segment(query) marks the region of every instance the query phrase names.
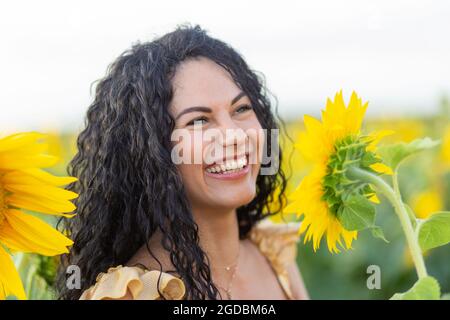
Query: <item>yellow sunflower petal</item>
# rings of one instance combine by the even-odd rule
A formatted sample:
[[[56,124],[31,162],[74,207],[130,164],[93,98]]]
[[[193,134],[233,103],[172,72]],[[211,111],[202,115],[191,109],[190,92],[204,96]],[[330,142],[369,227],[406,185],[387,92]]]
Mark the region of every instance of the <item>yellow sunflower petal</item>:
[[[46,184],[57,187],[58,186],[63,186],[78,180],[76,177],[63,177],[55,176],[41,169],[37,168],[28,168],[26,169],[11,171],[5,174],[1,179],[4,184],[18,184],[31,185]]]
[[[48,153],[49,147],[49,146],[47,142],[39,142],[41,143],[37,143],[24,146],[15,148],[16,149],[9,150],[4,152],[0,152],[0,154],[5,154],[12,155],[18,158],[28,155],[34,155]]]
[[[334,253],[338,253],[341,251],[337,248],[337,244],[338,244],[342,246],[341,239],[340,241],[342,227],[337,219],[333,219],[333,220],[329,225],[327,229],[327,245],[330,252]]]
[[[352,241],[357,239],[358,232],[356,231],[352,231],[344,230],[343,229],[342,236],[346,245],[347,249],[352,249]]]
[[[22,194],[31,196],[37,198],[43,198],[47,199],[51,201],[56,200],[70,200],[76,198],[78,195],[74,192],[60,188],[46,185],[45,184],[37,185],[31,185],[9,184],[5,184],[4,188],[9,191],[16,194]]]
[[[346,111],[346,119],[345,127],[347,128],[346,133],[349,134],[357,134],[360,132],[363,120],[368,105],[368,101],[362,106],[361,101],[358,97],[355,91],[353,91],[350,100],[349,105]]]
[[[0,169],[7,170],[21,169],[25,168],[36,167],[41,167],[41,168],[53,166],[58,162],[58,158],[50,155],[44,154],[34,154],[30,155],[20,156],[16,154],[4,153],[0,153]]]
[[[75,214],[66,214],[74,211],[76,207],[73,203],[68,200],[55,200],[49,201],[43,198],[36,198],[31,196],[25,195],[12,194],[6,197],[5,199],[8,204],[16,207],[29,210],[47,214],[67,217],[71,217]]]
[[[22,148],[34,144],[40,139],[46,136],[40,133],[34,132],[26,132],[24,133],[19,133],[11,135],[0,139],[0,152],[2,152]]]
[[[54,252],[63,253],[67,253],[68,251],[67,247],[72,245],[73,241],[66,237],[56,230],[36,217],[24,213],[18,210],[10,209],[5,211],[4,215],[11,227],[24,238],[43,247],[56,250]]]
[[[325,134],[319,127],[313,131],[307,132],[303,132],[299,134],[299,143],[296,144],[296,147],[300,152],[304,159],[310,162],[318,161],[316,159],[321,159],[325,162],[331,151],[334,146],[325,139]],[[315,142],[320,140],[320,143]]]
[[[382,163],[376,163],[372,165],[371,164],[370,168],[377,172],[382,174],[393,175],[393,173],[392,169],[388,166]]]
[[[47,256],[54,256],[60,254],[61,252],[47,245],[43,245],[23,236],[23,235],[12,228],[8,221],[5,221],[0,229],[0,242],[8,248],[11,252],[38,253]]]
[[[368,200],[374,203],[379,204],[380,202],[380,201],[376,194],[373,194]]]
[[[10,256],[0,245],[0,298],[4,299],[9,295],[13,295],[22,300],[26,299],[26,295],[20,278],[18,273]]]
[[[299,201],[294,201],[296,202],[289,203],[285,208],[283,211],[289,213],[295,213],[299,215],[301,214],[301,208],[299,203],[297,202]]]
[[[304,122],[307,134],[308,134],[308,138],[313,140],[314,141],[323,141],[325,137],[322,125],[319,120],[318,120],[313,117],[306,115],[304,117]]]
[[[333,101],[327,99],[326,107],[324,112],[322,114],[322,119],[325,126],[331,128],[339,127],[343,127],[345,123],[345,113],[346,109],[342,94],[342,90],[336,94]]]
[[[368,136],[368,140],[370,141],[366,149],[368,150],[366,151],[375,151],[377,145],[380,141],[382,139],[387,136],[391,135],[395,133],[395,131],[389,130],[381,130],[369,134]]]

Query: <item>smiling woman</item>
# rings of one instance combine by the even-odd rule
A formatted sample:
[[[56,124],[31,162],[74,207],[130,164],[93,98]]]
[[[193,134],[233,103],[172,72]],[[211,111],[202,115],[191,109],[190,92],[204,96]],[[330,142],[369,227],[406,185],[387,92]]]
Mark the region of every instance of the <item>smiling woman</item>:
[[[275,190],[280,190],[277,202],[285,204],[286,178],[281,168],[271,175],[260,174],[264,164],[260,161],[263,150],[272,155],[273,145],[254,132],[280,129],[262,82],[235,50],[223,42],[211,37],[199,27],[183,26],[151,42],[137,44],[122,54],[109,68],[107,74],[97,85],[95,99],[87,112],[87,126],[78,137],[78,151],[68,170],[80,179],[69,187],[81,195],[76,202],[78,208],[77,217],[63,222],[75,243],[70,253],[63,257],[59,277],[60,299],[302,299],[307,297],[296,262],[297,223],[275,225],[262,220],[267,216],[277,214],[279,210],[268,211]],[[78,264],[82,276],[80,289],[67,289],[65,267]],[[183,153],[185,161],[177,164],[172,153],[175,147]],[[173,134],[182,130],[184,139],[173,141]],[[281,163],[281,149],[273,160]]]
[[[259,171],[259,163],[248,163],[247,158],[256,158],[245,151],[252,149],[256,153],[258,141],[255,136],[250,136],[243,134],[234,136],[229,133],[234,130],[240,130],[245,131],[263,129],[254,110],[250,107],[243,110],[243,106],[251,105],[250,99],[241,91],[227,71],[211,60],[202,57],[195,59],[191,59],[182,63],[173,78],[174,94],[170,108],[176,119],[175,127],[178,131],[184,129],[192,134],[191,139],[181,142],[181,151],[189,150],[193,158],[178,166],[188,197],[192,206],[194,216],[198,215],[197,221],[207,221],[209,217],[219,217],[231,227],[227,232],[228,239],[222,239],[229,245],[234,243],[235,247],[233,251],[237,250],[237,241],[231,241],[238,238],[238,229],[231,226],[237,225],[235,214],[230,215],[233,219],[229,221],[225,220],[229,212],[250,202],[256,196],[256,181]],[[195,155],[211,154],[210,147],[215,149],[219,155],[209,165],[202,161],[195,162]],[[216,130],[217,134],[212,136],[220,140],[219,144],[209,143],[203,141],[207,131]],[[204,105],[211,106],[201,110],[183,107],[196,103],[200,100]],[[210,226],[200,231],[205,233],[205,237],[210,237],[209,232],[216,232]],[[193,121],[205,134],[197,134],[193,126]],[[225,224],[217,227],[228,229]],[[218,261],[224,264],[228,261]],[[221,245],[215,241],[215,245]]]

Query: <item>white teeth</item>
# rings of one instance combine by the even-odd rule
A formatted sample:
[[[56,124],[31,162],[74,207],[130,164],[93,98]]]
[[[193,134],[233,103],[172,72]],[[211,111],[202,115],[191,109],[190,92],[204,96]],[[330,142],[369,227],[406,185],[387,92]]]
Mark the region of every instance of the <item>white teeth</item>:
[[[212,173],[225,173],[223,172],[231,173],[236,172],[243,168],[247,163],[247,159],[246,157],[242,157],[237,160],[230,160],[223,164],[217,165],[214,167],[207,168],[206,171]]]

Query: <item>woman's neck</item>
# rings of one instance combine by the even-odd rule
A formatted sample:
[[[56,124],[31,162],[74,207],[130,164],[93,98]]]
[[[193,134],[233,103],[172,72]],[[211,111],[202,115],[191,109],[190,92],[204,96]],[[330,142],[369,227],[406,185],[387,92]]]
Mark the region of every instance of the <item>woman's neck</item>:
[[[200,245],[207,255],[213,268],[220,268],[235,264],[239,253],[240,246],[238,221],[236,211],[235,209],[227,210],[220,212],[216,209],[193,208],[192,212],[193,212],[194,219],[199,228],[199,233]]]

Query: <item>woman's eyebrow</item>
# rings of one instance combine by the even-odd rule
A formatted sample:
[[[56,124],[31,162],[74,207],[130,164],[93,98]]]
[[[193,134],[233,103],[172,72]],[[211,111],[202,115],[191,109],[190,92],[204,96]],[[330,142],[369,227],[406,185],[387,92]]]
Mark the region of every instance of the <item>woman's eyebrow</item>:
[[[190,107],[185,109],[182,111],[177,115],[175,121],[183,115],[187,113],[194,112],[204,112],[211,113],[212,111],[210,108],[202,106],[193,106],[195,107]]]
[[[211,113],[212,111],[209,107],[201,106],[194,106],[185,109],[178,114],[175,119],[176,120],[186,113],[195,112],[202,112]],[[245,92],[241,91],[236,97],[231,100],[230,106],[231,106],[241,99],[244,96],[246,96]]]
[[[243,97],[246,96],[245,92],[241,91],[235,98],[233,98],[230,104],[231,107],[233,105]]]

